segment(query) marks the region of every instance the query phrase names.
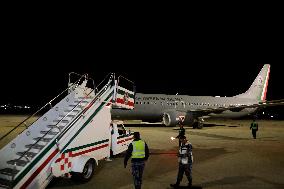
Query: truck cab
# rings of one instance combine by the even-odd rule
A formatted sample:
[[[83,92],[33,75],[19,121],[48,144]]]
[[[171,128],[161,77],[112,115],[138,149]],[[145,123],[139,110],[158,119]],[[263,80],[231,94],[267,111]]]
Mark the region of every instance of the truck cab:
[[[126,150],[133,139],[133,133],[129,130],[127,130],[124,126],[123,121],[113,120],[110,125],[111,132],[111,151],[112,155],[115,155],[120,153]]]

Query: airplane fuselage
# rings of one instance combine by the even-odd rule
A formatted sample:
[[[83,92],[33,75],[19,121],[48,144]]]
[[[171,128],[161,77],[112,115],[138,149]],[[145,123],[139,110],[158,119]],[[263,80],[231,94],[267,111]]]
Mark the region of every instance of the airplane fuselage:
[[[258,101],[254,99],[241,98],[233,97],[223,97],[201,96],[175,95],[157,94],[149,94],[137,93],[135,99],[134,111],[114,109],[112,111],[112,116],[114,119],[145,120],[161,120],[164,112],[172,110],[180,111],[191,111],[199,109],[203,109],[223,107],[242,105],[248,105],[258,103]],[[234,112],[227,110],[219,114],[209,114],[209,116],[214,117],[232,118],[236,118],[244,116],[249,114],[255,111],[255,108],[247,108],[238,112]]]

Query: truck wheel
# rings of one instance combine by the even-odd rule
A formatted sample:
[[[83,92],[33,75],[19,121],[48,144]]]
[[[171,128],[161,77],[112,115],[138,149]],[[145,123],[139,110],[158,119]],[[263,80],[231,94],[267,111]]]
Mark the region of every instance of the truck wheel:
[[[71,172],[71,179],[77,181],[82,182],[84,183],[89,181],[92,177],[93,176],[96,164],[94,160],[93,159],[89,159],[86,163],[83,169],[83,172],[81,173],[75,172]]]

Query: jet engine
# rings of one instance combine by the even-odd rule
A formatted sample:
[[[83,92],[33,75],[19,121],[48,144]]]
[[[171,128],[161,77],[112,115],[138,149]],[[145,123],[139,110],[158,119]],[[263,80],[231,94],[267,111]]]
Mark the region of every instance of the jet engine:
[[[179,124],[186,125],[192,125],[194,121],[192,114],[190,113],[175,111],[167,111],[169,112],[164,112],[163,117],[163,124],[167,126],[175,126]]]

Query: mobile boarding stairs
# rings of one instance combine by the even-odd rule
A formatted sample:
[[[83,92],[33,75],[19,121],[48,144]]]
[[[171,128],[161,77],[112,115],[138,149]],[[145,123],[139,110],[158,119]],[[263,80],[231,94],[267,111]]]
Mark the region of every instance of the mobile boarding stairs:
[[[70,81],[71,76],[78,76],[73,72],[69,74],[69,84],[68,88],[46,104],[31,116],[26,119],[6,134],[0,138],[0,142],[5,141],[16,129],[24,126],[25,128],[20,134],[3,147],[0,151],[0,188],[45,188],[54,176],[54,174],[62,174],[71,172],[74,167],[70,158],[78,157],[83,154],[97,151],[107,145],[108,141],[104,140],[100,134],[86,129],[91,124],[103,125],[104,123],[109,125],[111,121],[110,112],[106,107],[113,107],[131,109],[134,107],[134,100],[125,99],[121,98],[121,92],[127,89],[118,86],[119,77],[117,81],[115,77],[111,72],[96,88],[94,85],[94,79],[88,78],[88,74],[80,75],[78,80],[72,84]],[[95,139],[99,142],[77,144],[76,141],[92,139]],[[127,90],[127,98],[130,94],[134,99],[134,92]],[[32,123],[28,124],[34,117],[39,118]],[[56,171],[51,169],[58,169],[60,173],[56,173]],[[87,87],[90,83],[93,87]],[[75,143],[77,145],[69,147]]]

